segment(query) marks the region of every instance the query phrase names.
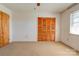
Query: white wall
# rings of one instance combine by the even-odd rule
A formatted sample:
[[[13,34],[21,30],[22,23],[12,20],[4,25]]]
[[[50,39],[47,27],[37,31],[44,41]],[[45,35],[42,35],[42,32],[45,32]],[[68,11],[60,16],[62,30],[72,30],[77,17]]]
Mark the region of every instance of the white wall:
[[[60,28],[61,32],[61,41],[75,49],[79,51],[79,35],[74,35],[69,33],[70,29],[70,14],[74,11],[79,10],[79,4],[69,9],[63,13],[61,15],[61,30]]]
[[[11,10],[10,10],[4,6],[2,5],[0,5],[0,11],[7,13],[10,17],[9,20],[9,28],[10,32],[9,33],[10,37],[9,35],[10,43],[12,40],[12,30],[11,26],[12,28],[11,24],[12,16]]]
[[[33,12],[19,13],[16,14],[15,12],[13,15],[12,24],[13,34],[13,38],[12,36],[13,39],[11,40],[16,41],[37,41],[38,28],[37,30],[38,26],[37,13],[33,11]],[[59,28],[60,22],[59,23],[60,19],[60,15],[56,13],[49,13],[45,12],[41,12],[40,11],[39,16],[46,17],[56,17],[57,22],[56,27],[57,25],[56,29],[57,33],[56,31],[56,40],[57,42],[60,38],[59,33],[60,35],[60,26]]]
[[[36,14],[31,12],[32,13],[28,12],[30,13],[26,12],[28,13],[20,13],[16,14],[18,13],[12,15],[13,17],[12,23],[13,35],[13,39],[11,40],[16,41],[38,41],[36,40],[37,38],[37,21],[36,16],[37,18]]]

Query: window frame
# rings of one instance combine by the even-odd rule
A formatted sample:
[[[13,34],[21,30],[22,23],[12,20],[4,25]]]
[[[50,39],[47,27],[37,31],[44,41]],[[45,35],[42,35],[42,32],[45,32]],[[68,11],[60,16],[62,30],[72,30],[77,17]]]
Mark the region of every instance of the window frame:
[[[79,22],[74,22],[74,16],[73,18],[74,14],[79,13],[79,10],[75,11],[70,14],[70,34],[73,34],[79,35],[79,33],[75,32],[75,33],[72,32],[72,29],[74,25],[75,24],[79,23]],[[78,16],[78,18],[79,18],[79,17]]]

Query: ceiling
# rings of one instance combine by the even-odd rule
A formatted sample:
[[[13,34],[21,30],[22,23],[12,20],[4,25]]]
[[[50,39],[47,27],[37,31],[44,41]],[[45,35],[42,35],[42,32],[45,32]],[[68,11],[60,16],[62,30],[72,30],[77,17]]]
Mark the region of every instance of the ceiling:
[[[3,5],[15,12],[30,12],[38,9],[37,8],[39,8],[39,11],[42,12],[61,12],[67,8],[71,5],[73,4],[71,3],[41,3],[39,7],[37,7],[37,4],[35,3],[4,3]]]

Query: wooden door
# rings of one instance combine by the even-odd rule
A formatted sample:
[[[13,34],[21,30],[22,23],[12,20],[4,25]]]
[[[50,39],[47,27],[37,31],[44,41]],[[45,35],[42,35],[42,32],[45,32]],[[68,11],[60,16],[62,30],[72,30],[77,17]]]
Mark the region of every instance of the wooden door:
[[[0,47],[4,46],[3,45],[2,34],[2,20],[1,22],[2,19],[1,15],[2,17],[2,13],[0,11]]]
[[[38,35],[38,39],[39,41],[43,40],[43,36],[42,38],[43,34],[43,18],[40,18],[39,16],[38,20],[39,18],[38,23],[38,33],[39,31]]]
[[[8,44],[9,42],[9,17],[6,13],[2,12],[0,12],[0,47],[2,47]]]
[[[50,23],[50,37],[51,41],[55,41],[55,36],[56,26],[56,22],[55,18],[51,18]]]
[[[50,33],[50,22],[51,24],[50,18],[45,18],[46,22],[46,38],[49,42],[51,40]]]
[[[46,18],[38,17],[38,41],[55,41],[55,18]]]
[[[3,41],[3,45],[7,45],[9,42],[9,16],[7,14],[3,13],[2,14],[2,33],[3,39],[2,37]]]

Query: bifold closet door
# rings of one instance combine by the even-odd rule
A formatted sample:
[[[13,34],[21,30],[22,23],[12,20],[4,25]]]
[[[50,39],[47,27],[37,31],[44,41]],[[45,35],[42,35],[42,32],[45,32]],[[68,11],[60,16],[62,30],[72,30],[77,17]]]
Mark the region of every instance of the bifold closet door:
[[[2,14],[2,34],[3,38],[2,36],[3,44],[3,45],[7,45],[9,42],[9,16],[7,14],[3,13]]]
[[[38,41],[44,40],[43,39],[43,18],[38,17]]]
[[[3,45],[2,33],[2,20],[1,22],[2,18],[1,15],[2,17],[2,13],[0,11],[0,47],[4,46]]]
[[[50,37],[52,41],[55,41],[55,37],[56,27],[56,19],[55,18],[51,18],[50,23]]]
[[[56,26],[55,22],[55,18],[45,18],[46,22],[46,40],[49,41],[55,41],[55,26],[56,28],[55,24]]]
[[[40,17],[38,17],[38,41],[55,41],[55,21],[56,19],[55,18],[51,18],[47,17],[46,18]]]
[[[0,47],[2,47],[8,44],[9,42],[9,17],[6,13],[2,12],[0,12]]]

